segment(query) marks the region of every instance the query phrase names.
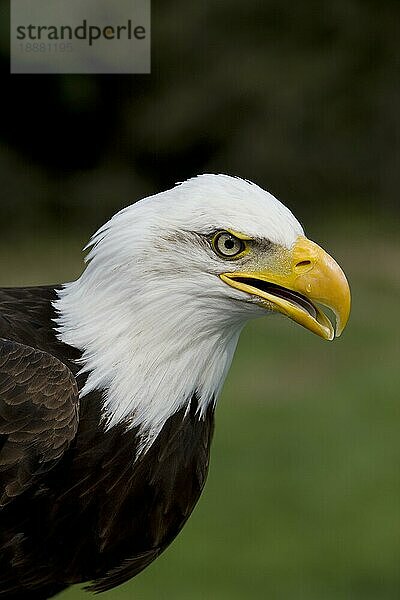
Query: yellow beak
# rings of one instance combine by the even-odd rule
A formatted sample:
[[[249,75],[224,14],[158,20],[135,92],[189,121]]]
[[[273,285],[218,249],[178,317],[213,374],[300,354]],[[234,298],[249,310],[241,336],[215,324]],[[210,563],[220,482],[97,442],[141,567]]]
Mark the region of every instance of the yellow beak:
[[[269,265],[266,269],[244,272],[223,273],[219,276],[224,282],[259,299],[259,304],[269,309],[282,313],[306,328],[327,340],[340,336],[345,327],[349,317],[351,300],[349,285],[343,271],[332,257],[316,244],[304,237],[299,237],[291,250],[282,250]],[[332,310],[336,318],[336,329],[326,315],[313,303],[318,303]]]

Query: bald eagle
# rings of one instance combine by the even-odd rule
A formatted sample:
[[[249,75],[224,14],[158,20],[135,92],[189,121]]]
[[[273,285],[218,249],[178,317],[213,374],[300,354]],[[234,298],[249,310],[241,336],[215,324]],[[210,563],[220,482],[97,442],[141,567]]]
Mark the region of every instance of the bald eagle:
[[[339,335],[347,323],[350,307],[350,291],[342,270],[324,250],[306,238],[299,222],[278,199],[251,182],[225,175],[202,175],[184,182],[167,191],[148,197],[120,211],[94,235],[87,248],[86,267],[79,280],[56,287],[1,288],[0,292],[0,596],[7,598],[48,598],[74,583],[89,582],[89,589],[97,592],[111,589],[138,574],[166,548],[182,528],[198,500],[206,480],[216,403],[243,327],[249,319],[280,313],[328,341]],[[334,326],[320,306],[328,307],[336,316]]]

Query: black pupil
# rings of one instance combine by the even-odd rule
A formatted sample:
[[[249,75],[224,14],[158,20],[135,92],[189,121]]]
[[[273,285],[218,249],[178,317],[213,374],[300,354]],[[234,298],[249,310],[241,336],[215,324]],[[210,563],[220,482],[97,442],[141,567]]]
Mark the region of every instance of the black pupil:
[[[224,243],[225,248],[228,250],[232,250],[234,248],[235,244],[234,240],[230,239],[226,239]]]

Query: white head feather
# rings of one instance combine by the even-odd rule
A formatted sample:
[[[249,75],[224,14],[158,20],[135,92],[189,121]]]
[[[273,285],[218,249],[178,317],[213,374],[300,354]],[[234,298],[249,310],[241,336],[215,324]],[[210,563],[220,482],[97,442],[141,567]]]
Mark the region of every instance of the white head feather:
[[[303,230],[291,212],[274,197],[253,183],[224,175],[202,175],[184,182],[172,189],[144,199],[120,211],[94,235],[90,243],[86,269],[78,280],[64,286],[55,305],[58,315],[59,337],[63,342],[82,350],[82,372],[89,373],[81,397],[96,389],[102,390],[104,399],[103,416],[109,429],[125,419],[128,427],[139,427],[141,434],[141,451],[148,449],[168,418],[187,405],[195,392],[199,402],[199,419],[203,416],[208,405],[217,398],[230,365],[241,329],[250,317],[265,315],[265,311],[254,304],[243,302],[243,294],[222,282],[218,275],[227,270],[226,260],[220,259],[200,237],[221,229],[231,229],[252,237],[265,238],[289,249]]]

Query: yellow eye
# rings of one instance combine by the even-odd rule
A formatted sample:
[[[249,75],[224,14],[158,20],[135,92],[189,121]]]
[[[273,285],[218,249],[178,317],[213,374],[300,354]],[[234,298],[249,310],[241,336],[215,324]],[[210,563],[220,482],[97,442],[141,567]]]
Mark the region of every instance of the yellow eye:
[[[212,241],[213,248],[218,255],[225,258],[231,258],[236,257],[242,253],[246,249],[246,245],[244,241],[238,238],[232,234],[228,232],[222,231],[215,235]]]

